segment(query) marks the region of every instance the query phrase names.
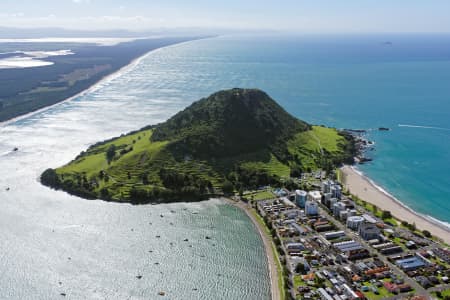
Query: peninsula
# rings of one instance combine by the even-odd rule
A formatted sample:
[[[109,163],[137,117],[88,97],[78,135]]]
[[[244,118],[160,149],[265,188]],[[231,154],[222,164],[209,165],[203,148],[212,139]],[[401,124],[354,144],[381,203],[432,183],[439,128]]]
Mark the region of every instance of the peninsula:
[[[0,122],[6,121],[31,112],[50,106],[79,94],[91,87],[107,76],[120,70],[148,52],[163,47],[200,38],[202,37],[160,37],[131,40],[110,45],[95,44],[92,40],[88,43],[83,39],[79,42],[49,42],[45,39],[32,42],[0,42],[0,83]]]
[[[233,89],[217,92],[206,98],[201,99],[163,123],[146,127],[140,130],[106,141],[98,143],[80,154],[71,163],[56,169],[48,169],[41,175],[41,182],[45,185],[88,199],[99,199],[137,204],[182,201],[197,201],[215,196],[220,196],[268,185],[290,184],[289,179],[305,171],[315,170],[319,168],[330,172],[343,163],[352,163],[356,150],[352,135],[330,128],[313,126],[290,115],[264,92],[256,89]]]
[[[396,207],[386,205],[387,200],[363,185],[358,189],[349,167],[342,164],[351,164],[360,151],[360,142],[351,132],[311,125],[290,115],[264,92],[254,89],[232,89],[215,93],[194,103],[165,122],[142,129],[92,146],[68,164],[56,169],[47,169],[41,176],[41,183],[85,198],[139,204],[198,200],[227,195],[227,203],[243,209],[254,224],[263,242],[267,256],[272,299],[429,299],[432,295],[444,300],[447,293],[450,274],[449,252],[442,240],[449,241],[445,231],[438,231],[422,222],[416,222]]]

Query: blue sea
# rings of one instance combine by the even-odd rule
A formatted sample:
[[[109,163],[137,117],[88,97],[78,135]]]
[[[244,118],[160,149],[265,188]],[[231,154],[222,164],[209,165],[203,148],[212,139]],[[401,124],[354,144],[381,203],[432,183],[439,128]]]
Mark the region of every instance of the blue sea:
[[[444,222],[450,222],[450,109],[450,35],[410,35],[358,35],[322,36],[226,37],[198,41],[171,48],[164,52],[164,60],[157,63],[158,82],[165,81],[170,90],[166,92],[168,96],[182,98],[189,102],[221,89],[235,87],[255,87],[266,91],[290,113],[313,124],[322,124],[339,128],[376,129],[381,126],[391,128],[389,132],[370,131],[368,137],[376,142],[375,152],[370,153],[374,162],[358,167],[375,182],[413,210]]]
[[[369,177],[415,211],[450,223],[450,115],[450,35],[423,35],[319,36],[305,35],[301,36],[227,36],[194,41],[153,51],[126,69],[106,79],[84,94],[39,112],[0,126],[0,274],[0,299],[54,299],[65,293],[68,299],[159,299],[158,291],[166,291],[166,299],[270,299],[269,277],[263,244],[253,225],[243,212],[216,200],[198,203],[138,206],[84,200],[40,185],[37,178],[47,167],[57,167],[69,161],[93,143],[165,120],[189,104],[218,90],[236,87],[259,88],[267,92],[292,114],[313,124],[323,124],[340,128],[373,129],[381,126],[392,128],[389,132],[369,131],[369,138],[376,142],[376,150],[372,152],[374,161],[359,168]]]

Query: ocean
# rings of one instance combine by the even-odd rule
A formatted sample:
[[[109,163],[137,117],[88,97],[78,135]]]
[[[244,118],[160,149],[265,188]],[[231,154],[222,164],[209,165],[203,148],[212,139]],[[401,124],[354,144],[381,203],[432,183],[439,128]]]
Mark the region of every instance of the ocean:
[[[447,199],[450,191],[450,35],[392,35],[342,35],[338,36],[316,35],[273,37],[225,37],[199,41],[171,48],[159,53],[159,60],[154,69],[155,75],[151,80],[159,91],[164,91],[165,96],[186,100],[185,105],[220,89],[236,87],[255,87],[266,91],[290,113],[313,124],[322,124],[339,128],[369,129],[368,137],[376,143],[375,150],[369,154],[375,161],[358,167],[377,184],[414,211],[441,221],[446,224],[450,222],[450,203]],[[378,127],[389,127],[389,132],[377,132]]]
[[[450,223],[450,184],[450,35],[419,35],[321,36],[305,35],[268,37],[229,36],[193,41],[153,51],[126,70],[111,77],[84,94],[40,112],[0,126],[0,272],[0,299],[45,299],[59,297],[59,293],[66,293],[69,299],[158,299],[158,291],[165,290],[167,299],[268,299],[270,294],[267,267],[263,245],[255,229],[243,212],[215,200],[193,204],[182,204],[135,206],[84,200],[41,186],[36,179],[45,168],[60,166],[93,143],[148,125],[163,121],[189,104],[218,90],[236,87],[260,88],[274,98],[290,113],[313,124],[322,124],[340,128],[375,129],[381,126],[392,128],[388,132],[369,131],[369,137],[375,141],[374,161],[358,168],[374,181],[415,211]],[[204,240],[207,234],[213,240]]]

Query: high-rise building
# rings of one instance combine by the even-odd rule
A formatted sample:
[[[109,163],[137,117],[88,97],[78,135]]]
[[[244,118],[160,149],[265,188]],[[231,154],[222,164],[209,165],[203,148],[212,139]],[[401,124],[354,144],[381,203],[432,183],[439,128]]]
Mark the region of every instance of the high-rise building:
[[[305,204],[307,200],[307,192],[302,190],[296,190],[295,193],[295,203],[301,208],[305,208]]]
[[[310,215],[309,216],[313,215],[317,215],[318,213],[318,203],[315,201],[308,200],[305,204],[305,211],[306,215]]]
[[[307,200],[313,201],[320,202],[321,202],[322,196],[320,192],[321,191],[310,191],[309,193],[308,191]]]
[[[360,225],[364,222],[365,219],[361,216],[350,216],[349,218],[348,216],[346,223],[347,227],[351,229],[356,231],[358,230]]]
[[[359,235],[365,240],[370,240],[379,238],[380,232],[380,230],[376,225],[365,221],[366,222],[361,223],[359,227]]]

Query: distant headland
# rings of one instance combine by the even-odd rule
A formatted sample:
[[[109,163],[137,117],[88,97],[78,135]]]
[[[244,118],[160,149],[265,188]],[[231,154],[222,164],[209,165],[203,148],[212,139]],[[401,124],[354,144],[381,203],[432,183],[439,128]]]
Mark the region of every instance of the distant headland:
[[[89,43],[83,41],[79,42],[50,42],[46,39],[20,43],[20,51],[9,52],[0,54],[0,123],[50,106],[82,93],[106,77],[128,65],[138,58],[153,50],[166,46],[197,39],[203,37],[159,37],[161,38],[137,39],[110,45],[98,45],[93,43],[93,39],[86,39]],[[29,66],[34,56],[38,58],[45,57],[45,61],[41,60],[34,60],[34,67],[24,67],[12,68],[9,64],[13,62],[20,65],[20,59],[25,59],[25,64]],[[3,48],[0,43],[0,53]]]

